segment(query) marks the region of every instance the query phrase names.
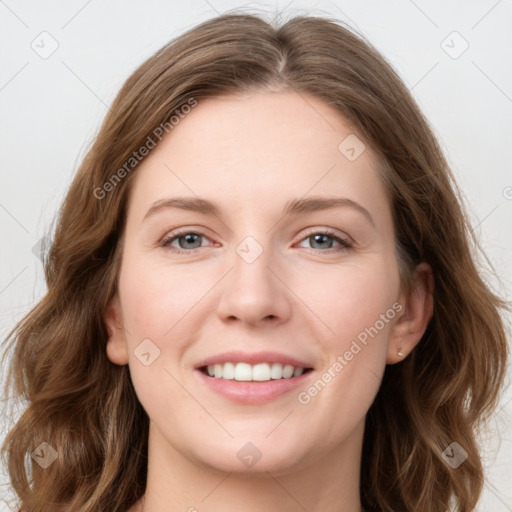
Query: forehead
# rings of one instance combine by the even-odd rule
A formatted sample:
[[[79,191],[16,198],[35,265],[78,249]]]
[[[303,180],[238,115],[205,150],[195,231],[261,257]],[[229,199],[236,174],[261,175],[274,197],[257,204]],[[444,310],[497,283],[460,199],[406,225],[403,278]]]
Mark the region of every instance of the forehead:
[[[239,209],[250,204],[259,209],[279,207],[293,199],[310,195],[342,195],[359,202],[372,205],[376,208],[388,208],[383,186],[379,178],[379,162],[370,148],[339,113],[322,100],[312,96],[287,91],[283,92],[260,92],[201,99],[189,113],[183,116],[168,134],[137,168],[131,196],[132,209],[139,209],[137,216],[143,216],[150,204],[168,195],[195,195]]]

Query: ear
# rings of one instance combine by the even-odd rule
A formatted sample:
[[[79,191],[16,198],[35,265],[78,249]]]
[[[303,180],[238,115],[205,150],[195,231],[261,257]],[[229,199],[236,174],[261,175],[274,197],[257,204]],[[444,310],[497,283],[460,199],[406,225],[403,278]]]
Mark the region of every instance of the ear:
[[[122,323],[120,302],[117,292],[108,304],[104,312],[103,317],[107,330],[109,336],[106,349],[107,357],[114,363],[120,365],[124,365],[128,363],[128,351],[125,333]]]
[[[386,362],[388,364],[393,364],[402,361],[414,348],[418,344],[427,328],[429,322],[433,314],[433,303],[434,281],[433,273],[431,267],[426,263],[422,263],[416,267],[416,275],[412,291],[406,295],[403,296],[399,302],[403,305],[402,314],[397,319],[392,329],[389,341]],[[397,355],[399,351],[403,356]]]

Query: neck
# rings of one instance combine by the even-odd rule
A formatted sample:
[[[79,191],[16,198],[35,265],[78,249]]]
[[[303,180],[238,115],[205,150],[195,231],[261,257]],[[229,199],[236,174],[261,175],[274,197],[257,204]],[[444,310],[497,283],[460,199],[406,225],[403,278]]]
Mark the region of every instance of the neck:
[[[167,512],[171,510],[191,512],[206,512],[218,510],[225,512],[266,512],[270,511],[293,512],[300,510],[311,512],[362,512],[359,491],[360,464],[364,426],[364,418],[339,447],[313,460],[298,464],[293,469],[263,468],[256,472],[222,472],[184,455],[174,449],[151,422],[149,438],[148,475],[145,496],[129,512]]]

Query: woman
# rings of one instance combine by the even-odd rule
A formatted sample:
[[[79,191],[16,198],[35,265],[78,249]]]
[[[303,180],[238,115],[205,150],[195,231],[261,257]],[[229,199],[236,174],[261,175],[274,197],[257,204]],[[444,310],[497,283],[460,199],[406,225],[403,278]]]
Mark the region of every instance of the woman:
[[[28,399],[29,405],[4,442],[12,484],[20,499],[19,511],[297,511],[419,511],[474,510],[483,486],[483,469],[475,432],[496,405],[506,368],[507,345],[500,309],[508,306],[482,280],[471,248],[474,241],[450,171],[431,130],[405,86],[376,50],[341,25],[323,18],[297,17],[276,28],[256,16],[234,14],[210,20],[168,44],[135,71],[117,96],[66,197],[45,268],[48,293],[10,335],[13,357],[10,377],[15,393]]]

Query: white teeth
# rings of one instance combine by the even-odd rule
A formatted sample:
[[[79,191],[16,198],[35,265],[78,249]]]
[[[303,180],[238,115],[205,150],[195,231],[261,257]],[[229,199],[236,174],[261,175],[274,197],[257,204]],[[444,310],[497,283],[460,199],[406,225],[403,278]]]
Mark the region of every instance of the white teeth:
[[[238,363],[235,367],[235,380],[240,381],[251,381],[252,379],[252,366],[246,363]]]
[[[270,366],[266,363],[261,363],[263,364],[258,364],[253,366],[252,369],[252,380],[257,381],[266,381],[270,380],[271,375],[270,374]]]
[[[223,365],[219,364],[215,364],[214,367],[214,374],[215,378],[222,378],[223,374]]]
[[[224,364],[222,376],[223,379],[227,379],[230,380],[235,379],[235,365],[229,362]]]
[[[305,368],[299,367],[295,367],[289,364],[283,365],[280,363],[261,363],[254,365],[241,362],[237,363],[229,362],[222,364],[207,365],[207,372],[210,377],[241,381],[265,381],[281,379],[288,379],[293,377],[297,377],[303,374]]]
[[[293,376],[294,368],[292,365],[285,365],[283,369],[283,378],[290,378]]]
[[[283,368],[281,363],[273,363],[271,369],[271,378],[274,379],[278,379],[282,378],[283,374]]]

